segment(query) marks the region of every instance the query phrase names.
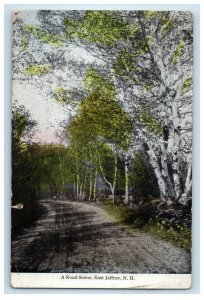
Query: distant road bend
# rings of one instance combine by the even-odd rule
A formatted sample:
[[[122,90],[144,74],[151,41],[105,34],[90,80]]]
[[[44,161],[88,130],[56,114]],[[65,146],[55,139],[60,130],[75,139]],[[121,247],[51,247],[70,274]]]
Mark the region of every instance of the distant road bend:
[[[12,241],[12,256],[11,263],[13,272],[45,272],[88,273],[190,273],[190,254],[168,243],[142,233],[130,232],[126,229],[120,227],[117,223],[112,220],[103,208],[93,204],[69,201],[53,200],[42,200],[41,203],[46,209],[46,213],[31,227],[25,230]]]

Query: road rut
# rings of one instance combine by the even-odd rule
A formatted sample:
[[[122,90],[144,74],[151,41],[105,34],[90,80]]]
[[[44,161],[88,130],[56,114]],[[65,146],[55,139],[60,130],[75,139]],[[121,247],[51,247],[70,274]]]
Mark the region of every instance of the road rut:
[[[190,273],[191,269],[191,254],[168,243],[142,233],[131,232],[121,227],[115,222],[111,218],[104,209],[97,205],[71,201],[51,200],[42,200],[41,203],[46,209],[46,213],[28,229],[26,229],[12,241],[11,268],[12,272],[40,272],[95,273]]]

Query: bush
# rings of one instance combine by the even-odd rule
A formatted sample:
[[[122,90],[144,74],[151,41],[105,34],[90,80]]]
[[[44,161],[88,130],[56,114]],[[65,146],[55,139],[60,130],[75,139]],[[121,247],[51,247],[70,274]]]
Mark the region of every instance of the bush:
[[[126,206],[104,202],[102,205],[108,213],[122,225],[129,229],[146,233],[157,237],[173,244],[188,251],[192,250],[191,249],[191,227],[190,227],[180,220],[180,222],[176,217],[170,219],[157,217],[157,210],[156,206],[148,202],[142,206],[135,209],[130,208]]]

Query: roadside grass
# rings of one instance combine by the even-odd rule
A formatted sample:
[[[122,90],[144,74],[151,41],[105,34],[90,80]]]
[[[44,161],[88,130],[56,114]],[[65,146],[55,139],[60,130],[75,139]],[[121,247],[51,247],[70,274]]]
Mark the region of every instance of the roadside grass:
[[[188,228],[181,224],[173,226],[173,225],[168,223],[166,220],[158,219],[154,219],[150,218],[146,219],[144,210],[139,217],[138,213],[133,209],[128,207],[117,204],[112,204],[107,202],[103,202],[102,206],[113,219],[118,222],[118,224],[124,227],[128,230],[137,232],[146,233],[153,236],[169,242],[174,245],[187,251],[191,251],[192,244],[191,243],[191,229]]]

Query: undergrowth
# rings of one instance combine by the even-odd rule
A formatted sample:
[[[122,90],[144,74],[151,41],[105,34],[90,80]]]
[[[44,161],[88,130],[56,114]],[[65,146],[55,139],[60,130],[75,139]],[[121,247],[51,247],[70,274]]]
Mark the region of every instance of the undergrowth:
[[[176,246],[184,249],[191,252],[191,229],[181,223],[173,225],[168,222],[168,220],[164,219],[153,218],[149,217],[149,213],[148,210],[146,215],[145,210],[137,211],[136,210],[122,205],[116,204],[112,204],[107,202],[103,202],[102,207],[107,211],[109,215],[121,225],[127,228],[128,230],[146,233],[164,240],[171,243]]]

